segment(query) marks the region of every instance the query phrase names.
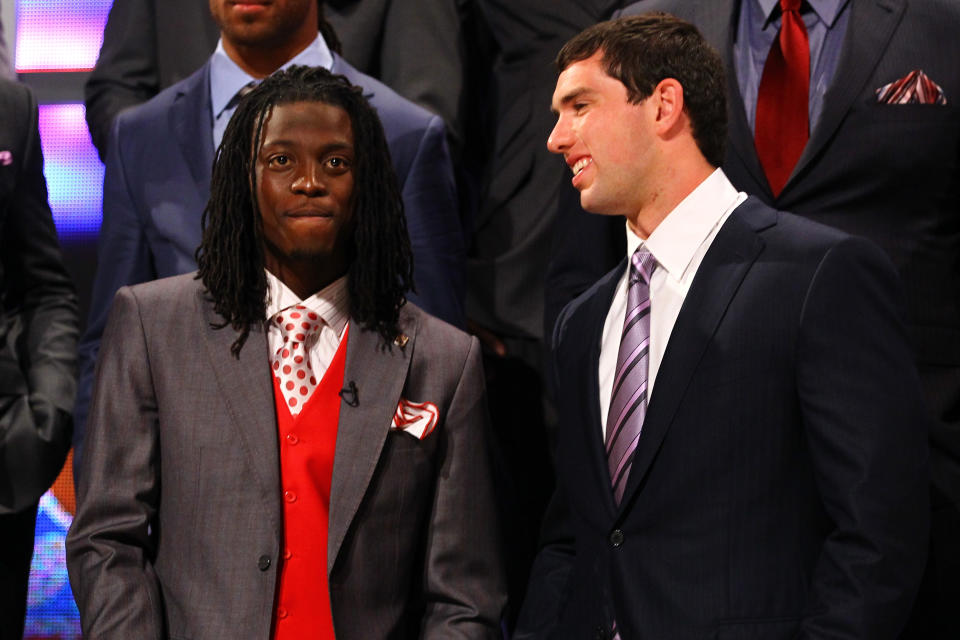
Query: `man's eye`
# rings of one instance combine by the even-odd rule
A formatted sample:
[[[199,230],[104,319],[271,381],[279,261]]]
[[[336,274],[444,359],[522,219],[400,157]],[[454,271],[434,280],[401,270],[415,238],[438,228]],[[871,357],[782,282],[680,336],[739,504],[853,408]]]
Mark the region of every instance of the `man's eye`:
[[[329,167],[337,169],[347,167],[347,163],[345,159],[341,157],[332,157],[327,160]]]
[[[271,164],[279,166],[285,166],[289,161],[289,157],[285,155],[282,154],[274,156],[269,160]]]

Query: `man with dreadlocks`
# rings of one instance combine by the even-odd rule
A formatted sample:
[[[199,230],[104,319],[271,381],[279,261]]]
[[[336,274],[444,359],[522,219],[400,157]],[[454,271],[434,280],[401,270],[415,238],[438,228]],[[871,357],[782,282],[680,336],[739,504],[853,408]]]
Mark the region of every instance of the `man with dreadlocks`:
[[[200,217],[208,197],[215,150],[242,95],[261,79],[279,69],[295,65],[322,66],[360,86],[381,119],[401,189],[415,262],[414,289],[408,297],[428,312],[455,325],[463,327],[465,247],[443,121],[350,65],[339,55],[340,45],[317,0],[253,0],[241,3],[230,0],[209,0],[210,11],[220,30],[220,43],[208,62],[192,75],[116,118],[105,161],[103,221],[99,236],[97,273],[94,280],[87,327],[79,346],[79,375],[74,434],[75,461],[82,457],[86,420],[100,340],[115,292],[121,287],[196,270],[194,254],[201,241]]]
[[[496,638],[504,596],[486,443],[487,421],[478,341],[404,302],[411,279],[411,254],[402,204],[380,122],[358,88],[321,68],[295,67],[270,77],[243,99],[228,127],[214,167],[196,273],[121,289],[115,299],[103,342],[78,493],[78,511],[67,540],[68,565],[85,637],[96,638],[396,638]]]

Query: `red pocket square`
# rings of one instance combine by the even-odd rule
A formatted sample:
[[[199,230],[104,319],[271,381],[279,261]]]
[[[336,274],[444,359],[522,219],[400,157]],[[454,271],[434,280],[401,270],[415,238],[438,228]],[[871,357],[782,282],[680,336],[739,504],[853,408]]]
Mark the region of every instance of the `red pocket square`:
[[[413,402],[401,397],[392,420],[391,429],[405,432],[421,440],[430,435],[434,429],[438,420],[439,413],[435,404],[431,402]]]
[[[934,82],[921,70],[913,70],[904,77],[881,87],[876,90],[878,104],[925,104],[946,105],[947,101],[942,88]]]

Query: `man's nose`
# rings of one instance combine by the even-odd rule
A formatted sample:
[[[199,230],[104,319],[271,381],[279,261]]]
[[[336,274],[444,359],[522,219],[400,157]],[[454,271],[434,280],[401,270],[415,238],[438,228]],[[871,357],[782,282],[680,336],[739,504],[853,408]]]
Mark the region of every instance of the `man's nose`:
[[[326,185],[325,176],[322,169],[318,163],[307,163],[298,174],[293,182],[292,186],[295,191],[309,195],[317,195],[326,192]]]
[[[567,123],[563,117],[559,117],[547,140],[547,147],[550,152],[558,154],[564,153],[570,146],[570,129]]]

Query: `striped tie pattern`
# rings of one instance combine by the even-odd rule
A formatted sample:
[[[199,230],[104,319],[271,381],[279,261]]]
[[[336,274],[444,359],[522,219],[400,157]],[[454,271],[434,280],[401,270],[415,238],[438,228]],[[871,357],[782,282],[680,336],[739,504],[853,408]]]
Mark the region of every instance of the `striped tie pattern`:
[[[649,282],[656,265],[654,256],[643,247],[639,247],[632,256],[628,284],[627,307],[618,355],[616,370],[608,415],[605,445],[609,471],[615,499],[618,505],[622,498],[646,413],[650,332],[650,311]]]

